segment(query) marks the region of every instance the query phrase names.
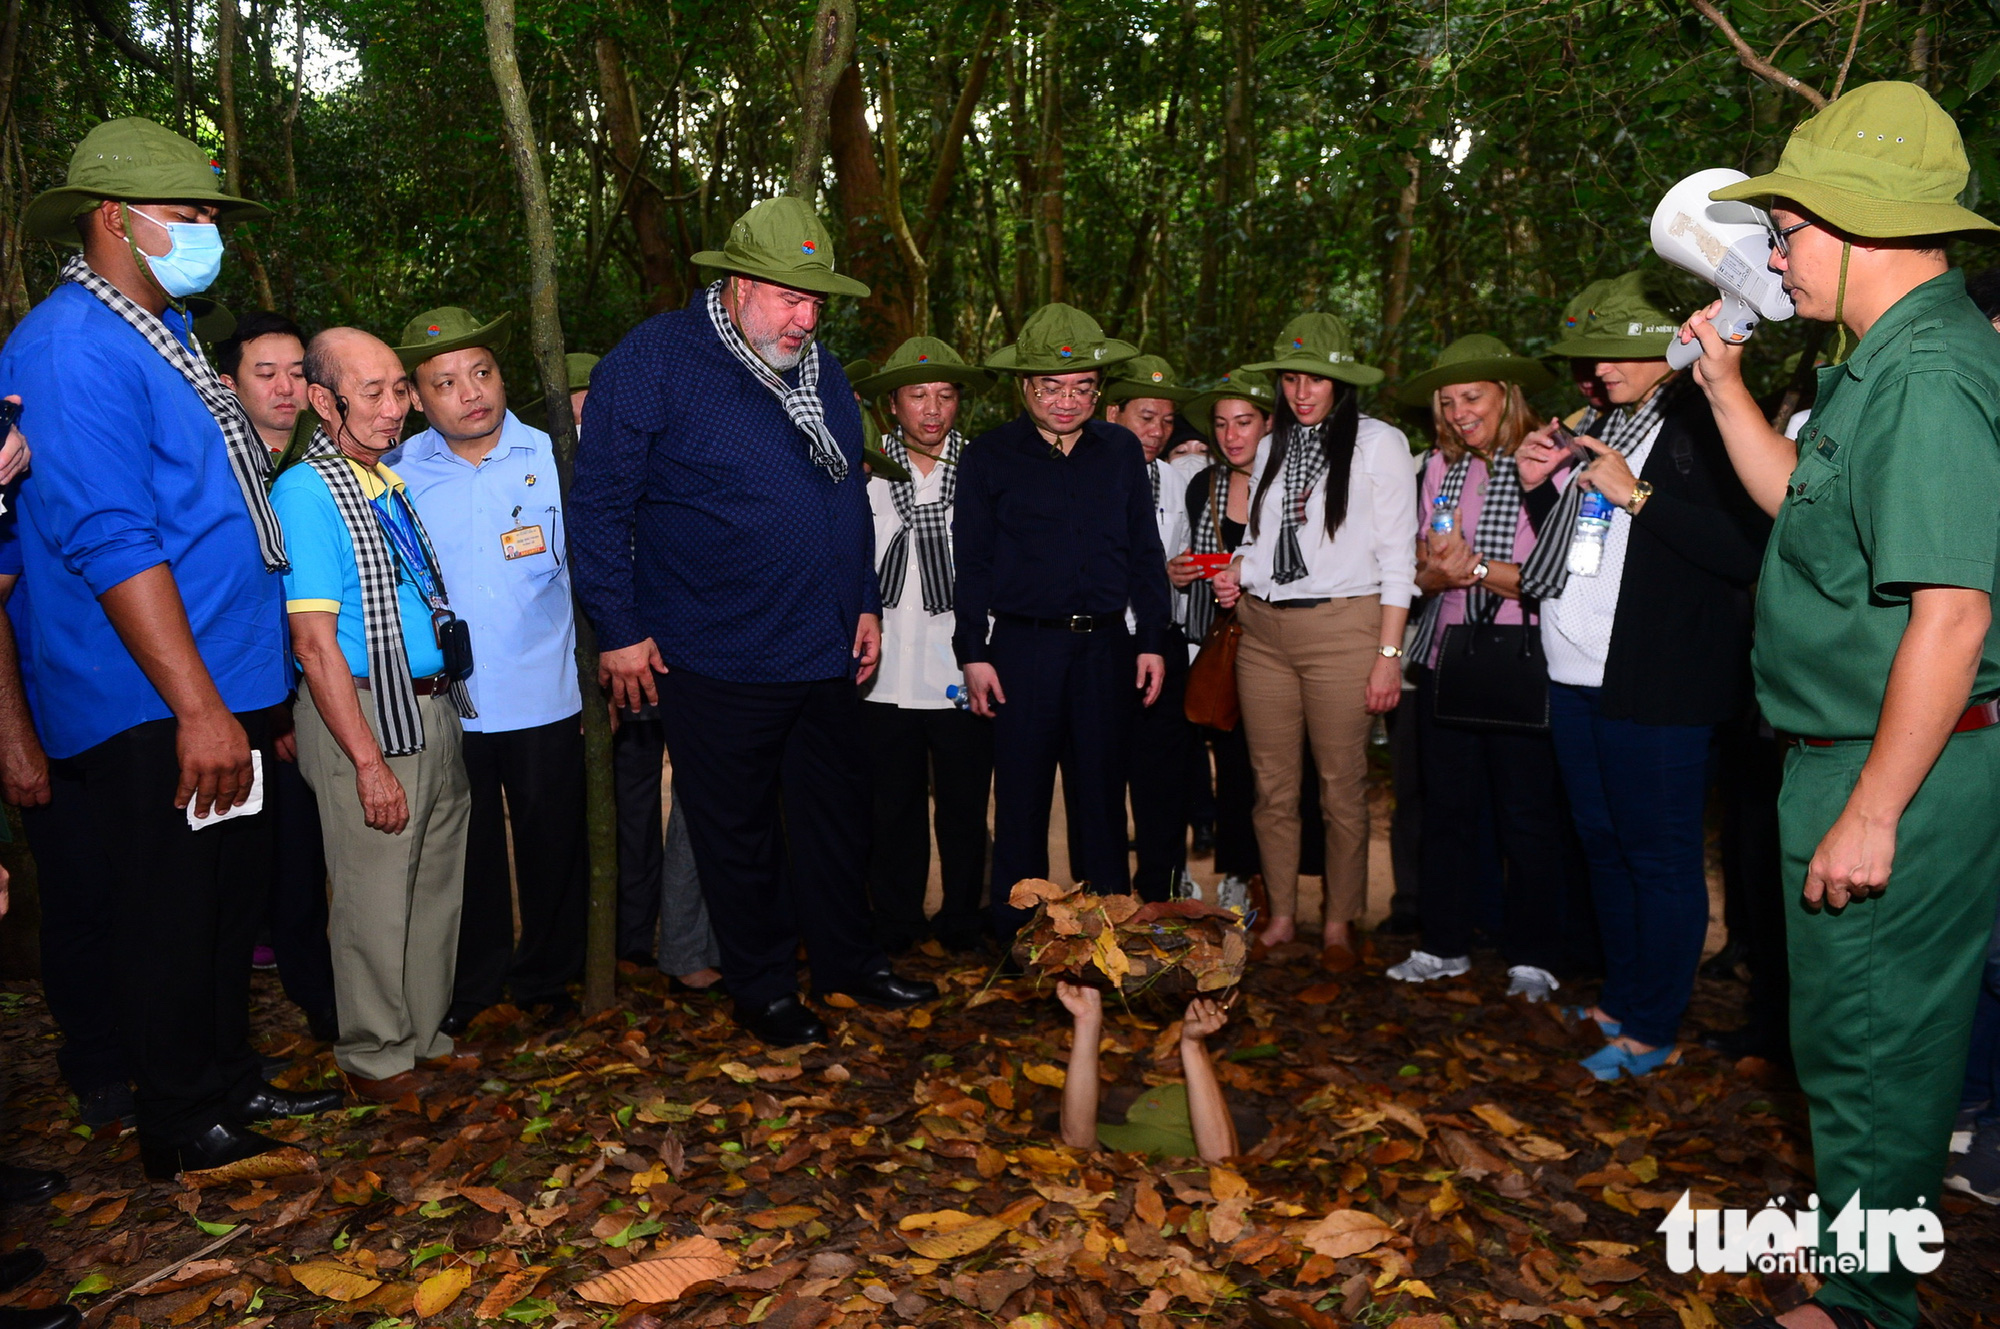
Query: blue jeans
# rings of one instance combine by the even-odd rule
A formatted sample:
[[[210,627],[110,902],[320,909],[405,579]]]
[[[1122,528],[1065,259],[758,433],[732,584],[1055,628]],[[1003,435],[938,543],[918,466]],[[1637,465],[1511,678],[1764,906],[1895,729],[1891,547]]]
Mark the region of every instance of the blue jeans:
[[[1623,1025],[1623,1035],[1650,1046],[1672,1045],[1688,1003],[1706,935],[1708,898],[1704,866],[1704,816],[1713,725],[1668,726],[1605,718],[1599,709],[1599,690],[1552,683],[1550,690],[1551,728],[1560,767],[1589,869],[1607,975],[1599,1005]]]

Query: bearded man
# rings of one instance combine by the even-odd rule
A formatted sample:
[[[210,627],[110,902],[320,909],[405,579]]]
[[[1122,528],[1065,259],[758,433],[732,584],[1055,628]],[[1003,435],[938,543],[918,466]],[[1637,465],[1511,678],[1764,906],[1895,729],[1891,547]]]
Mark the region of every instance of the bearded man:
[[[900,1008],[936,998],[935,986],[896,977],[876,941],[865,888],[872,800],[858,685],[872,676],[880,653],[881,621],[859,409],[840,363],[813,338],[829,295],[865,296],[869,288],[834,271],[831,237],[804,201],[783,196],[762,202],[736,221],[724,249],[695,254],[695,262],[726,274],[680,309],[653,317],[628,334],[594,370],[569,501],[572,584],[599,637],[602,673],[621,709],[657,703],[727,984],[740,1023],[769,1045],[823,1041],[826,1029],[798,996],[796,951],[805,937],[816,995],[839,992],[866,1004]]]

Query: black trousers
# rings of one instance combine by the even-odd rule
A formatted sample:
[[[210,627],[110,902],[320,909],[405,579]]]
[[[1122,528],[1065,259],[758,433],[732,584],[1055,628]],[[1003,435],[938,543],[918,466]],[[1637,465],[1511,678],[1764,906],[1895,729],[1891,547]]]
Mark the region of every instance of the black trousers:
[[[468,1016],[500,1002],[504,985],[520,1007],[563,998],[566,985],[580,976],[584,957],[588,887],[583,746],[578,715],[521,730],[463,734],[463,757],[471,789],[471,808],[452,1010]],[[519,944],[514,939],[515,890],[510,884],[507,844],[510,828],[521,923]]]
[[[275,816],[276,870],[268,908],[268,924],[286,997],[307,1014],[332,1022],[336,1007],[328,928],[328,884],[322,832],[316,798],[294,762],[279,761],[267,770],[267,807]]]
[[[1195,727],[1186,719],[1185,700],[1189,663],[1184,640],[1176,632],[1165,651],[1165,677],[1159,698],[1148,708],[1136,690],[1130,703],[1133,717],[1128,780],[1136,856],[1133,887],[1144,900],[1167,900],[1186,865],[1190,806],[1188,772],[1197,743]]]
[[[654,959],[660,905],[664,839],[662,785],[666,742],[664,724],[658,717],[636,718],[630,713],[620,717],[620,725],[612,741],[618,842],[619,884],[617,955],[650,964]]]
[[[1551,740],[1547,734],[1493,734],[1441,724],[1432,719],[1432,674],[1422,669],[1416,698],[1419,748],[1424,770],[1425,805],[1420,897],[1423,950],[1445,958],[1469,954],[1480,914],[1479,883],[1483,879],[1481,837],[1475,832],[1490,809],[1506,866],[1501,947],[1507,963],[1531,965],[1555,972],[1564,970],[1565,912],[1573,883],[1584,876]]]
[[[1243,726],[1239,723],[1234,729],[1227,731],[1203,729],[1202,734],[1214,752],[1215,776],[1215,870],[1224,875],[1247,879],[1261,872],[1261,857],[1253,823],[1256,789]],[[1319,843],[1323,857],[1323,832],[1317,837],[1302,836],[1302,844]],[[1310,786],[1316,791],[1317,781]]]
[[[877,935],[885,950],[898,951],[921,939],[929,929],[956,946],[971,946],[986,929],[980,908],[988,846],[987,813],[993,773],[993,722],[957,708],[917,709],[864,701],[861,710],[874,772],[873,843],[867,875]],[[935,920],[927,923],[924,907],[929,874],[931,827],[935,823],[943,901]]]
[[[1121,627],[1080,634],[1002,619],[994,628],[988,654],[1007,699],[997,710],[994,728],[995,816],[991,914],[996,937],[1010,939],[1029,915],[1007,904],[1011,888],[1018,880],[1048,876],[1048,826],[1058,765],[1066,765],[1064,792],[1071,827],[1069,853],[1078,871],[1099,893],[1126,893],[1130,888],[1125,809],[1137,651],[1132,637]]]
[[[685,812],[703,894],[721,953],[721,972],[739,1006],[755,1010],[797,991],[797,948],[805,939],[815,992],[839,991],[887,966],[875,939],[866,889],[872,807],[869,761],[858,690],[846,677],[797,683],[733,683],[676,667],[660,679],[661,712],[675,772],[676,800]]]
[[[259,1079],[259,1063],[247,1040],[250,957],[272,876],[274,820],[269,811],[194,830],[174,801],[179,775],[174,719],[143,722],[55,765],[82,793],[91,828],[110,865],[109,917],[114,921],[109,977],[125,1032],[127,1064],[133,1076],[140,1134],[165,1144],[180,1145],[226,1117],[229,1097],[250,1090]],[[269,710],[237,715],[268,773],[274,764]]]
[[[1424,800],[1423,767],[1419,751],[1416,694],[1406,692],[1401,703],[1385,717],[1389,739],[1394,805],[1390,831],[1391,856],[1394,887],[1390,913],[1414,917],[1419,913]]]
[[[130,1082],[115,961],[117,938],[117,879],[93,818],[85,783],[63,762],[51,770],[51,802],[20,810],[35,863],[41,900],[40,955],[45,1000],[64,1040],[55,1057],[64,1080],[77,1095]]]
[[[1759,1044],[1772,1055],[1787,1050],[1790,1042],[1789,965],[1785,927],[1788,893],[1784,885],[1776,801],[1782,781],[1783,749],[1752,706],[1744,717],[1719,727],[1715,789],[1721,814],[1719,845],[1725,888],[1726,919],[1731,940],[1740,939],[1751,976],[1745,1014]]]

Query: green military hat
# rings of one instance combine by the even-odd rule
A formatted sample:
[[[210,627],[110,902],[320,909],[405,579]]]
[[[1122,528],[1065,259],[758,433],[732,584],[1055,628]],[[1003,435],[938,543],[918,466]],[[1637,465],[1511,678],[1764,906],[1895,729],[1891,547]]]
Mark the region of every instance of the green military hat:
[[[1199,1152],[1193,1137],[1186,1083],[1176,1082],[1149,1088],[1128,1108],[1124,1125],[1098,1124],[1098,1134],[1101,1145],[1116,1151],[1142,1153],[1161,1158],[1196,1158]]]
[[[224,305],[210,297],[196,295],[185,297],[181,302],[193,319],[192,328],[197,337],[206,343],[213,345],[229,338],[235,332],[237,321],[235,315]]]
[[[1151,355],[1140,355],[1123,363],[1108,378],[1102,400],[1108,404],[1137,399],[1163,399],[1180,405],[1196,395],[1194,389],[1178,386],[1178,375],[1164,358]]]
[[[869,365],[870,372],[859,378],[849,375],[855,390],[865,399],[875,399],[906,385],[936,382],[949,382],[977,390],[989,387],[993,381],[991,375],[968,363],[947,343],[934,337],[920,336],[905,340],[878,371]]]
[[[1370,386],[1381,382],[1386,375],[1381,369],[1359,363],[1353,349],[1353,336],[1346,321],[1332,313],[1308,313],[1297,316],[1285,325],[1274,345],[1271,361],[1252,364],[1246,368],[1276,373],[1299,372],[1335,379],[1359,386]]]
[[[2000,231],[2000,226],[1959,204],[1969,178],[1969,164],[1957,125],[1926,91],[1913,83],[1889,81],[1858,86],[1800,124],[1790,136],[1775,170],[1713,192],[1714,200],[1760,200],[1775,197],[1793,201],[1833,227],[1857,236],[1880,238]]]
[[[565,364],[568,390],[575,392],[589,389],[592,372],[602,357],[594,354],[581,352],[570,352],[565,355]]]
[[[1439,352],[1430,369],[1411,378],[1397,390],[1397,396],[1405,405],[1420,406],[1429,404],[1435,392],[1447,386],[1486,381],[1518,383],[1527,393],[1545,390],[1555,382],[1553,374],[1537,360],[1515,354],[1505,342],[1487,334],[1472,334],[1458,339]]]
[[[1545,354],[1585,360],[1654,359],[1664,357],[1680,323],[1654,306],[1644,291],[1643,274],[1635,270],[1602,283],[1594,300],[1586,308],[1581,322],[1571,329]]]
[[[872,476],[908,483],[913,477],[908,469],[888,456],[871,436],[883,431],[884,426],[857,386],[856,391],[863,401],[862,411],[867,431],[864,441],[864,463]],[[865,358],[846,362],[842,367],[851,388],[877,371],[874,361]]]
[[[985,362],[986,369],[1018,375],[1057,375],[1090,370],[1103,370],[1137,357],[1138,349],[1130,343],[1105,336],[1099,323],[1081,310],[1065,303],[1052,303],[1035,310],[1024,323],[1017,341],[993,353]]]
[[[1274,377],[1268,372],[1247,367],[1239,367],[1226,374],[1214,385],[1191,398],[1180,412],[1181,418],[1207,438],[1213,436],[1213,409],[1220,402],[1226,400],[1241,400],[1249,402],[1269,415],[1276,410],[1277,394]]]
[[[1613,287],[1613,279],[1599,279],[1593,281],[1567,303],[1564,310],[1562,324],[1557,334],[1557,341],[1561,341],[1577,331],[1595,311],[1598,304]]]
[[[851,386],[876,372],[876,364],[870,359],[863,358],[847,362],[841,367]]]
[[[406,323],[401,333],[401,343],[394,348],[405,368],[411,370],[432,357],[472,347],[484,347],[498,356],[507,344],[510,332],[511,314],[504,313],[489,323],[481,324],[474,314],[460,307],[447,306],[424,311]]]
[[[236,222],[268,215],[267,207],[219,189],[219,169],[211,156],[190,140],[142,117],[126,117],[100,123],[85,136],[72,154],[65,183],[38,196],[27,208],[23,220],[26,231],[42,239],[72,246],[80,243],[73,224],[76,218],[105,198],[133,202],[185,202],[211,204],[218,208],[218,222]]]
[[[698,265],[827,295],[869,296],[871,287],[835,271],[833,242],[824,225],[804,200],[790,196],[778,196],[758,203],[736,220],[722,249],[697,252],[691,260]]]

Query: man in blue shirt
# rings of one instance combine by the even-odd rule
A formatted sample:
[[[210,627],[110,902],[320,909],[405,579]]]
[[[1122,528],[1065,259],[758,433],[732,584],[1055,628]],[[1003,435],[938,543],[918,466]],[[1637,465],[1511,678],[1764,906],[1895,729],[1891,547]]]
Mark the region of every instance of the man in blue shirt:
[[[0,354],[0,391],[23,398],[23,431],[37,441],[36,474],[21,489],[19,529],[25,573],[15,601],[36,723],[49,757],[76,779],[115,880],[116,942],[110,968],[121,994],[143,1165],[150,1177],[227,1163],[276,1146],[243,1125],[258,1116],[336,1105],[339,1095],[294,1095],[265,1086],[246,1036],[249,958],[273,859],[268,815],[216,819],[259,794],[258,767],[270,764],[273,711],[286,697],[280,579],[286,550],[262,487],[269,458],[246,415],[203,357],[179,300],[212,282],[224,251],[215,223],[261,214],[261,207],[220,192],[207,155],[186,139],[136,117],[98,125],[76,149],[65,185],[38,196],[23,219],[30,234],[82,250],[64,261],[61,284],[16,327]]]
[[[565,987],[582,972],[587,904],[584,767],[573,611],[564,552],[558,477],[550,439],[511,413],[495,354],[507,343],[508,315],[483,325],[463,308],[445,307],[420,313],[405,326],[398,351],[430,427],[386,459],[403,479],[431,537],[456,610],[469,624],[477,669],[467,682],[477,716],[464,722],[463,757],[473,796],[453,998],[442,1028],[454,1037],[509,988],[515,1005],[557,1017],[576,1008]],[[516,945],[508,849],[509,828],[522,929]]]
[[[1163,552],[1143,448],[1130,429],[1091,418],[1105,368],[1136,356],[1136,347],[1106,336],[1090,316],[1059,302],[1038,310],[1024,323],[1019,341],[988,358],[986,368],[1017,376],[1024,414],[972,441],[961,466],[953,527],[957,578],[954,644],[976,714],[994,717],[995,815],[991,905],[995,932],[1004,947],[1028,916],[1008,903],[1014,883],[1048,874],[1048,824],[1058,763],[1066,759],[1076,779],[1064,781],[1073,863],[1100,893],[1130,890],[1124,795],[1135,695],[1144,707],[1157,702],[1174,633]]]
[[[330,927],[339,1033],[334,1057],[357,1095],[390,1103],[426,1089],[414,1065],[452,1050],[451,1038],[439,1030],[452,997],[470,798],[460,747],[460,721],[472,712],[464,687],[448,670],[438,623],[449,618],[444,581],[401,479],[380,460],[397,446],[409,405],[408,379],[394,351],[365,331],[336,327],[314,337],[305,357],[308,403],[323,422],[301,459],[281,474],[271,493],[292,554],[284,589],[294,651],[303,674],[295,712],[299,768],[318,801],[331,882]]]
[[[897,978],[874,940],[865,889],[871,803],[857,683],[874,671],[880,645],[880,616],[858,406],[836,359],[813,339],[825,298],[869,289],[833,271],[831,238],[804,201],[776,197],[737,219],[724,249],[695,255],[695,261],[731,275],[635,329],[595,368],[570,499],[574,586],[595,626],[615,704],[628,709],[658,702],[699,871],[738,1019],[766,1044],[789,1045],[824,1039],[826,1030],[797,996],[796,950],[806,938],[815,989],[893,1008],[935,998],[935,986]]]

